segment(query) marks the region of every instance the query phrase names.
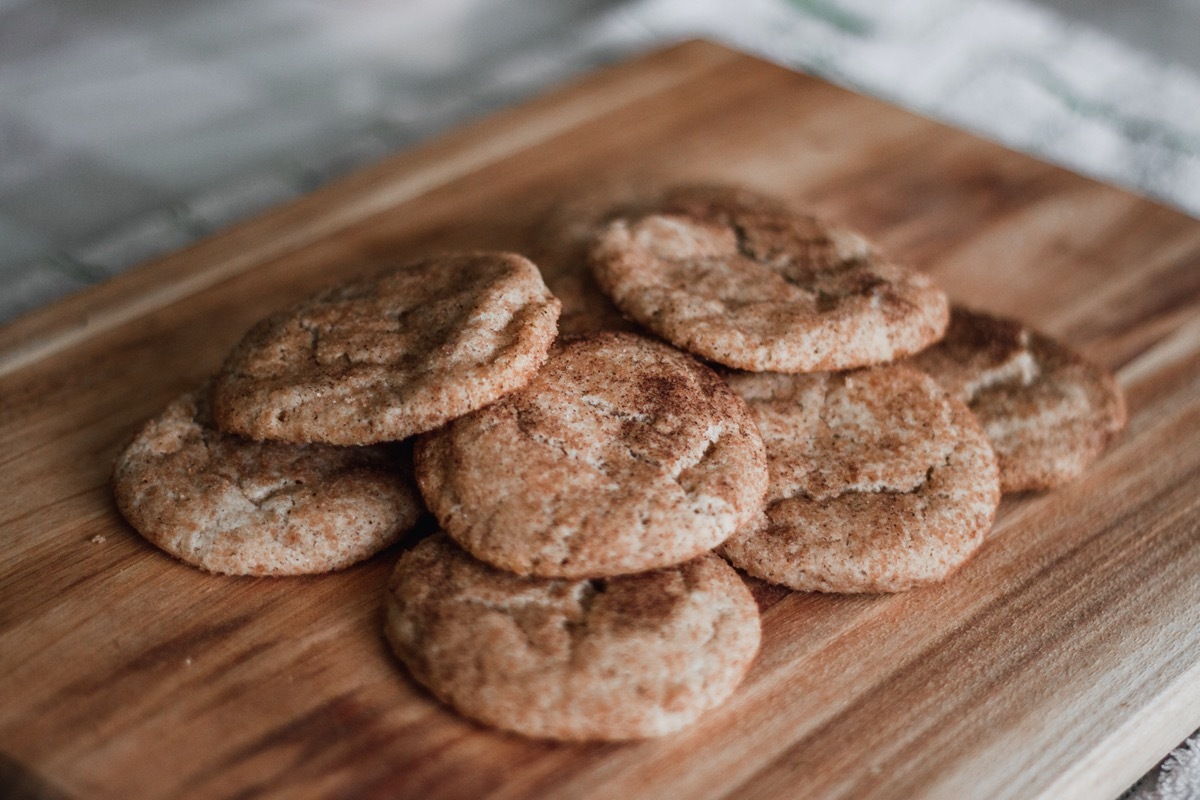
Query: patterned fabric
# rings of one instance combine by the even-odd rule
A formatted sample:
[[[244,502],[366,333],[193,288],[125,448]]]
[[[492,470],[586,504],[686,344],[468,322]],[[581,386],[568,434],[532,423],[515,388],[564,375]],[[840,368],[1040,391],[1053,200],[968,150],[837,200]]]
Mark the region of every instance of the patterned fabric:
[[[239,0],[81,3],[68,0],[0,0],[0,322],[316,188],[328,180],[474,117],[520,101],[572,76],[668,41],[701,34],[979,133],[1086,174],[1127,187],[1200,216],[1200,59],[1173,61],[1158,54],[1146,34],[1147,6],[1128,3],[1127,41],[1053,10],[1087,7],[1073,0],[1046,0],[1042,6],[1023,0],[912,0],[902,3],[844,0],[433,0]],[[1200,795],[1200,745],[1195,737],[1130,792],[1139,799]],[[1153,5],[1169,34],[1174,13],[1185,43],[1193,38],[1200,12],[1197,0],[1161,0]],[[1120,14],[1123,3],[1107,0],[1098,6]]]

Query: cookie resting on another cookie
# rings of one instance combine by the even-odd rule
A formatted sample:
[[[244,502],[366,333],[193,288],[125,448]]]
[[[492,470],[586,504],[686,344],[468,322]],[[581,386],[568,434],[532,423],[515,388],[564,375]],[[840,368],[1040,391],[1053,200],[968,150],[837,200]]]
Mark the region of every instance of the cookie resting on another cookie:
[[[418,483],[429,507],[445,530],[473,555],[503,569],[527,576],[597,577],[636,572],[681,562],[713,548],[759,512],[767,481],[766,459],[760,436],[746,408],[712,370],[673,348],[632,334],[601,333],[557,344],[545,366],[525,388],[418,440],[416,451]]]
[[[112,480],[116,502],[123,515],[147,540],[183,561],[211,572],[238,575],[293,575],[321,573],[344,568],[384,549],[413,527],[424,510],[412,478],[410,457],[401,446],[343,447],[254,442],[216,431],[212,423],[204,391],[182,395],[142,428],[117,459]]]
[[[659,736],[680,729],[728,698],[744,677],[758,649],[761,634],[758,608],[736,571],[711,554],[666,569],[604,580],[570,580],[521,577],[483,565],[438,533],[403,555],[389,583],[386,601],[386,634],[392,648],[416,680],[465,716],[531,737],[570,740],[617,740]]]
[[[970,411],[925,374],[902,366],[882,366],[846,373],[803,375],[736,373],[726,377],[731,386],[750,405],[767,447],[771,475],[764,514],[726,541],[719,551],[738,567],[755,576],[802,591],[851,592],[894,592],[941,580],[972,556],[991,526],[1000,497],[996,457]]]
[[[601,290],[588,265],[588,251],[597,235],[611,219],[645,205],[646,191],[626,182],[619,184],[605,184],[585,192],[557,198],[541,221],[534,235],[529,257],[539,266],[549,290],[563,303],[559,323],[559,335],[573,335],[602,331],[637,331],[639,326],[624,317]]]
[[[680,192],[668,198],[657,211],[613,220],[599,236],[589,255],[596,281],[626,315],[677,346],[715,362],[738,369],[794,373],[844,369],[886,362],[921,350],[942,336],[949,309],[945,295],[924,276],[885,259],[857,234],[790,209],[778,201],[743,190],[712,188]]]
[[[526,383],[543,362],[556,334],[560,304],[546,288],[536,267],[522,256],[504,253],[449,254],[414,263],[366,280],[331,289],[257,324],[227,357],[214,389],[214,414],[221,429],[256,439],[350,445],[397,441],[433,428],[493,401]]]
[[[1004,493],[1053,488],[1077,478],[1125,426],[1128,417],[1123,393],[1111,373],[1056,341],[1015,321],[955,306],[945,340],[912,359],[910,363],[932,375],[955,396],[967,403],[980,421],[997,454]]]

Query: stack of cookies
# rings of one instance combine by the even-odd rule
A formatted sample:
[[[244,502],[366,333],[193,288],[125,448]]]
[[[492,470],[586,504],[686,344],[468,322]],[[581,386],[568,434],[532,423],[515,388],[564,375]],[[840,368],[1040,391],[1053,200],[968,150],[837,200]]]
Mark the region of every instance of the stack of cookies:
[[[115,498],[122,513],[149,541],[184,561],[214,572],[238,575],[292,575],[321,573],[346,567],[387,548],[415,525],[424,510],[413,479],[409,438],[496,400],[529,380],[541,366],[554,339],[560,303],[548,293],[535,266],[519,255],[486,253],[449,256],[411,264],[359,283],[336,287],[259,322],[234,349],[210,387],[185,394],[142,428],[117,460],[114,473]]]
[[[533,262],[509,253],[448,254],[327,291],[258,323],[234,349],[209,387],[187,394],[142,428],[117,461],[113,484],[120,510],[146,538],[187,563],[225,574],[295,575],[340,569],[382,550],[411,530],[427,507],[441,529],[402,554],[387,587],[385,630],[394,651],[416,680],[467,717],[533,737],[580,740],[637,739],[676,731],[731,696],[755,657],[761,636],[757,606],[738,572],[803,591],[894,592],[941,580],[970,558],[990,528],[1002,492],[1049,488],[1075,477],[1125,424],[1124,400],[1110,375],[1050,339],[1011,321],[954,308],[927,277],[887,259],[863,237],[746,190],[721,187],[684,187],[644,196],[566,204],[548,221]]]
[[[719,553],[750,575],[797,590],[839,592],[896,592],[943,579],[969,558],[990,528],[1001,493],[1051,488],[1076,477],[1126,424],[1124,400],[1110,373],[1014,321],[954,307],[927,276],[895,263],[859,234],[794,210],[775,198],[728,186],[686,186],[651,195],[619,190],[561,205],[544,226],[537,258],[551,288],[564,299],[563,327],[575,332],[637,325],[711,363],[750,409],[767,447],[770,478],[763,512],[720,546]]]
[[[660,735],[676,730],[728,697],[741,680],[759,647],[760,627],[757,605],[734,569],[710,552],[759,513],[768,480],[764,445],[744,404],[712,370],[669,346],[630,333],[600,333],[559,343],[529,385],[418,440],[415,453],[420,492],[448,536],[425,541],[403,558],[388,588],[388,633],[392,646],[417,679],[466,715],[533,736],[563,739],[619,739]]]

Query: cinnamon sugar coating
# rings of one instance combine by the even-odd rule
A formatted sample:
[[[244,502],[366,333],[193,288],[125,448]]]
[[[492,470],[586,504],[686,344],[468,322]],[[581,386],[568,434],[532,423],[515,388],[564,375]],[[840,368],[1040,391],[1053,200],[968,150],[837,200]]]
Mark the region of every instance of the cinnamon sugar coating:
[[[397,441],[433,428],[482,406],[523,385],[541,365],[556,334],[560,304],[547,290],[536,267],[524,257],[506,253],[469,253],[435,257],[327,291],[258,323],[239,343],[227,359],[214,387],[214,414],[221,429],[251,438],[350,445]]]
[[[710,554],[666,569],[602,580],[574,580],[521,577],[491,567],[470,557],[440,533],[404,554],[390,580],[386,600],[386,634],[393,649],[415,679],[462,714],[487,724],[533,737],[572,740],[617,740],[659,736],[680,729],[729,697],[744,676],[758,649],[761,634],[757,605],[739,576],[721,560]]]
[[[945,340],[912,359],[910,363],[932,375],[977,415],[998,456],[1003,492],[1051,489],[1077,478],[1127,425],[1127,411],[1124,395],[1112,374],[1054,339],[1013,320],[955,306]]]
[[[602,232],[590,252],[590,263],[598,284],[625,314],[675,345],[720,364],[745,370],[795,373],[845,369],[887,362],[918,351],[941,337],[949,316],[946,297],[926,276],[886,259],[859,234],[794,210],[779,201],[741,189],[699,186],[669,195],[656,210],[614,219]]]
[[[771,477],[764,514],[726,541],[720,550],[733,564],[758,577],[799,590],[835,592],[895,592],[944,579],[972,555],[991,526],[1000,496],[995,456],[972,414],[926,375],[904,366],[885,366],[838,374],[793,375],[738,373],[727,376],[731,387],[750,404],[767,446]]]
[[[762,440],[745,406],[711,370],[678,350],[631,334],[602,333],[558,344],[546,365],[526,387],[417,441],[417,475],[423,496],[444,529],[474,556],[520,575],[600,577],[651,569],[687,560],[716,546],[759,511],[768,480]]]
[[[412,477],[411,456],[400,446],[344,447],[255,442],[215,430],[204,391],[182,395],[141,428],[116,461],[113,479],[115,499],[123,515],[147,540],[181,560],[211,572],[238,575],[291,575],[321,573],[340,569],[367,558],[396,541],[415,524],[424,511]]]

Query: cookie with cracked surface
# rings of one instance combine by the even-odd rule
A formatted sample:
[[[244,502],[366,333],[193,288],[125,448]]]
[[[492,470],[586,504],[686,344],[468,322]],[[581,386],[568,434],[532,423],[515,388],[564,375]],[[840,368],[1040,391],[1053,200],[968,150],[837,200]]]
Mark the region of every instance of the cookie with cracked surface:
[[[549,288],[564,303],[559,323],[560,334],[571,335],[608,330],[638,332],[641,327],[623,315],[599,286],[588,263],[589,251],[608,225],[617,218],[641,216],[652,213],[709,214],[713,204],[728,203],[732,197],[744,207],[762,206],[766,209],[785,209],[782,203],[749,190],[714,184],[663,185],[642,179],[635,181],[628,178],[606,182],[562,197],[553,202],[535,234],[531,256],[542,272]]]
[[[1112,373],[1048,336],[1033,330],[1018,321],[955,306],[945,340],[911,359],[911,364],[929,373],[975,412],[991,442],[999,460],[1002,489],[1005,493],[1053,488],[1077,478],[1127,425],[1127,411],[1124,396]]]
[[[399,444],[349,448],[329,446],[254,442],[214,429],[205,391],[184,394],[142,427],[117,459],[112,480],[117,506],[128,521],[150,542],[185,562],[211,572],[235,575],[277,576],[322,573],[347,567],[387,547],[412,528],[424,511],[412,476],[411,455]]]
[[[642,571],[681,562],[713,548],[759,512],[768,480],[763,443],[747,409],[712,370],[673,348],[632,334],[598,333],[557,344],[545,366],[525,388],[418,440],[416,451],[418,483],[429,507],[448,534],[476,557],[517,574],[560,577],[601,577]]]
[[[761,635],[758,609],[749,591],[733,569],[712,554],[656,571],[601,580],[578,580],[523,577],[499,570],[472,558],[440,533],[403,554],[387,586],[385,631],[392,648],[416,680],[466,717],[531,737],[567,740],[620,740],[659,736],[678,730],[727,699],[741,682],[757,651]]]
[[[859,234],[794,210],[779,201],[745,190],[708,187],[679,193],[654,212],[617,219],[608,225],[590,251],[590,264],[600,286],[625,314],[674,344],[717,363],[743,370],[797,373],[845,369],[887,362],[917,352],[942,337],[948,318],[948,299],[926,276],[886,259]]]
[[[348,445],[396,441],[434,428],[486,404],[523,385],[543,363],[556,334],[560,303],[547,290],[536,267],[524,257],[507,253],[446,254],[398,268],[369,279],[330,289],[258,323],[239,343],[227,359],[216,382],[213,402],[216,421],[223,430],[256,439]]]
[[[766,442],[771,478],[764,514],[726,541],[720,552],[735,565],[760,578],[798,590],[851,593],[900,591],[946,578],[973,554],[990,528],[1000,499],[998,471],[992,448],[969,410],[922,372],[903,366],[881,366],[851,372],[802,375],[738,373],[727,376],[730,386],[748,402]]]

